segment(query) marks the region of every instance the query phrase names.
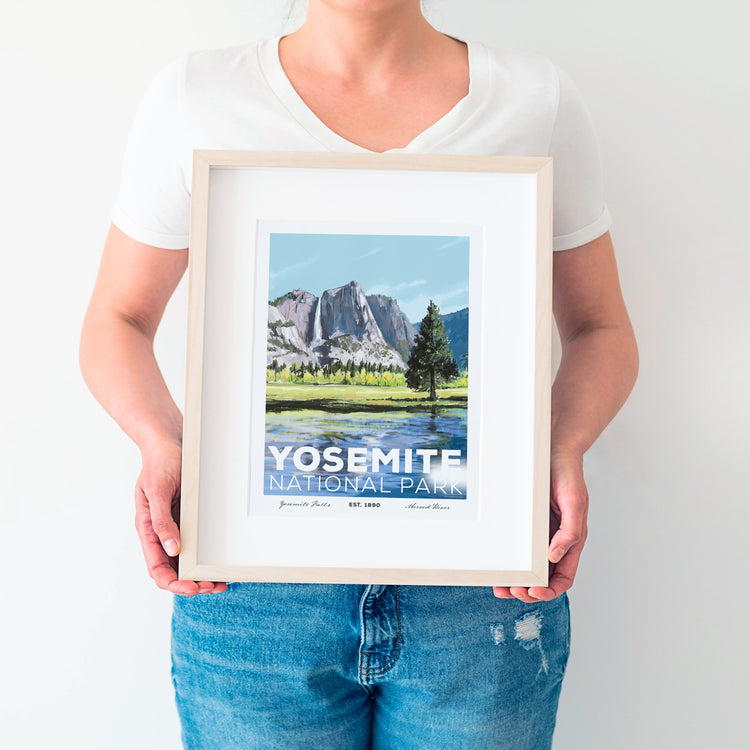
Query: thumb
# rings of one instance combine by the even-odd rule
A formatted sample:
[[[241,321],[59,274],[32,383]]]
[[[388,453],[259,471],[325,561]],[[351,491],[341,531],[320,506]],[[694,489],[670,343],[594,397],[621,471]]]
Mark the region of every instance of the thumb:
[[[155,480],[143,486],[142,491],[148,506],[151,526],[168,556],[173,557],[180,553],[180,536],[178,526],[173,515],[173,508],[176,504],[179,491],[169,480]]]
[[[549,561],[555,564],[559,563],[566,554],[574,547],[585,541],[587,525],[588,499],[587,489],[581,473],[574,471],[566,474],[554,476],[551,489],[551,504],[553,512],[559,521],[559,526],[552,537],[549,547]]]

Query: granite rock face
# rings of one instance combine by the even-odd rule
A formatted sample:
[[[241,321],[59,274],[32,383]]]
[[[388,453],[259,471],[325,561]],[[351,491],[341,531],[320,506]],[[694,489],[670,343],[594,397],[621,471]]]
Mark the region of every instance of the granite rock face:
[[[289,292],[277,301],[277,309],[287,320],[293,322],[306,342],[310,343],[312,335],[312,326],[317,299],[313,294],[301,289],[296,289]]]
[[[360,284],[354,280],[343,286],[324,291],[320,298],[304,290],[295,289],[276,300],[276,305],[269,305],[267,361],[269,365],[274,359],[280,364],[303,361],[314,362],[322,366],[334,361],[359,364],[366,362],[404,368],[416,333],[393,299],[379,295],[366,296]]]
[[[414,341],[416,330],[400,309],[396,300],[384,295],[369,295],[367,299],[376,321],[387,343],[399,352],[402,358],[406,361]]]
[[[325,338],[334,338],[341,335],[352,335],[359,340],[364,340],[376,343],[385,343],[385,340],[361,286],[357,282],[353,281],[344,286],[326,291],[321,296],[316,314],[315,334],[320,334]],[[316,326],[319,318],[320,326]]]
[[[296,324],[284,316],[278,308],[268,304],[267,365],[271,365],[274,360],[281,366],[290,364],[294,362],[303,362],[307,364],[317,362],[317,358],[302,337]]]

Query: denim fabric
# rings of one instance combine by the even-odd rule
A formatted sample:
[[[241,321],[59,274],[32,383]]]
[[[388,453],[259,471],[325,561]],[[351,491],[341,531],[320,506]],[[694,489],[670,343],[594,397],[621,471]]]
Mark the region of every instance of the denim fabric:
[[[495,598],[490,588],[401,586],[231,584],[227,593],[175,599],[173,622],[173,676],[185,747],[189,750],[313,750],[541,750],[550,748],[558,700],[569,649],[569,622],[567,597],[533,604]]]

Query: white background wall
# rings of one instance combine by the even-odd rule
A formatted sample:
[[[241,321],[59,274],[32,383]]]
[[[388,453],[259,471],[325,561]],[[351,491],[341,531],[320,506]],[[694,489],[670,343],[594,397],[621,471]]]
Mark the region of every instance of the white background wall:
[[[750,420],[748,394],[748,144],[750,68],[746,37],[746,5],[739,0],[633,0],[616,4],[590,0],[431,0],[429,12],[435,24],[453,34],[546,54],[570,73],[584,93],[599,133],[622,280],[640,342],[641,378],[628,405],[587,457],[592,502],[590,539],[573,596],[574,646],[560,711],[556,750],[747,748],[748,638],[746,511],[750,497],[746,452]],[[121,154],[133,110],[149,79],[163,64],[192,48],[227,46],[280,32],[289,5],[281,0],[132,0],[126,3],[39,0],[14,6],[0,27],[2,268],[0,279],[3,363],[0,367],[0,552],[4,574],[1,617],[0,744],[6,748],[179,748],[178,727],[172,704],[168,657],[169,596],[155,589],[147,578],[132,523],[132,489],[139,455],[84,390],[77,368],[77,338],[116,188]],[[182,399],[185,290],[181,290],[164,321],[158,347],[168,381]]]

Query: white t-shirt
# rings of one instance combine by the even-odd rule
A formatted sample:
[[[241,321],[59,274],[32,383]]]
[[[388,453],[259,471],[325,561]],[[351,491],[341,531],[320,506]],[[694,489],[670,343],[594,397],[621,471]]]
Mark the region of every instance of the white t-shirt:
[[[135,240],[162,248],[179,249],[188,246],[193,149],[323,152],[366,152],[326,127],[297,95],[279,63],[278,38],[251,45],[193,53],[165,67],[151,83],[137,112],[126,149],[120,189],[112,215],[113,223]],[[470,85],[468,94],[445,115],[402,149],[394,149],[390,152],[554,157],[554,250],[566,250],[587,243],[607,231],[611,222],[602,194],[599,154],[591,123],[580,96],[570,79],[544,57],[489,49],[480,43],[469,42]]]

